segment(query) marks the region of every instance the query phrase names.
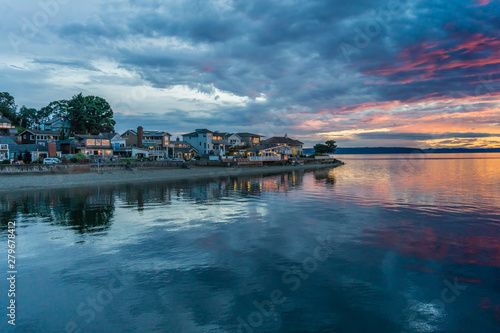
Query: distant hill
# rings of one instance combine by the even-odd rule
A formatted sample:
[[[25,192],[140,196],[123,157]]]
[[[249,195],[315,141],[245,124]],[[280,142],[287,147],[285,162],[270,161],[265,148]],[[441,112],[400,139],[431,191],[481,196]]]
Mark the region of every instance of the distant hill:
[[[500,148],[432,148],[426,149],[403,147],[360,147],[356,148],[337,148],[335,154],[400,154],[423,153],[479,153],[496,152],[500,152]],[[305,154],[310,154],[314,153],[314,148],[305,148],[304,151]]]

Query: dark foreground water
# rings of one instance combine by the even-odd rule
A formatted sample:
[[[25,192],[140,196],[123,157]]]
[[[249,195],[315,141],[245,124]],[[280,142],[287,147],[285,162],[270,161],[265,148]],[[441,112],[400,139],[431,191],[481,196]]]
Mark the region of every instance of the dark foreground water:
[[[7,221],[16,221],[16,316],[16,332],[27,332],[498,332],[500,328],[500,154],[465,154],[461,155],[398,156],[343,156],[346,165],[338,169],[287,173],[272,176],[213,179],[198,183],[145,185],[13,194],[1,197],[1,225],[2,277],[0,284],[1,319],[0,331],[11,331],[7,315]]]

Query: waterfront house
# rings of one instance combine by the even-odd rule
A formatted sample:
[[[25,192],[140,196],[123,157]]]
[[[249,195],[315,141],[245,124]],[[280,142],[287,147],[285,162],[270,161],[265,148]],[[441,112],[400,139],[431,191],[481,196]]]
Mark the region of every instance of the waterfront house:
[[[34,144],[45,145],[49,142],[59,141],[60,137],[60,133],[56,131],[40,130],[26,130],[19,134],[21,140],[21,144]]]
[[[63,132],[66,137],[70,134],[70,130],[71,126],[68,120],[63,117],[55,117],[50,120],[46,122],[40,124],[40,130],[47,131],[54,131],[62,134]]]
[[[16,135],[17,133],[17,131],[10,120],[0,115],[0,136],[9,136]]]
[[[241,138],[241,141],[244,146],[245,145],[252,147],[253,146],[258,146],[260,143],[260,138],[264,136],[260,135],[251,133],[243,132],[241,133],[237,133],[235,134]]]
[[[168,157],[168,150],[170,146],[170,142],[171,134],[165,131],[149,130],[145,131],[142,126],[138,126],[137,130],[128,130],[121,135],[122,138],[126,140],[126,147],[132,147],[145,148],[150,150],[149,157],[155,159],[160,159]]]
[[[95,159],[110,159],[113,155],[113,149],[111,145],[111,140],[103,135],[102,134],[98,135],[76,135],[73,137],[66,140],[62,140],[60,143],[61,151],[63,155],[73,155],[80,152],[90,158]]]
[[[126,138],[121,137],[121,135],[117,133],[101,133],[98,135],[100,135],[110,140],[112,148],[114,149],[122,147],[122,148],[127,146],[127,142]]]
[[[207,129],[197,129],[193,132],[182,135],[183,140],[189,143],[202,155],[215,154],[219,155],[223,150],[225,153],[225,147],[222,140],[216,140],[217,142],[214,147],[213,134],[215,133]]]
[[[198,155],[198,152],[189,142],[185,141],[180,141],[178,137],[177,140],[173,141],[170,142],[170,145],[171,149],[168,155],[174,158],[181,158],[185,160],[189,160],[193,158]]]
[[[290,155],[294,156],[298,156],[303,155],[303,144],[301,141],[289,138],[286,133],[284,137],[272,137],[268,139],[261,141],[261,145],[268,147],[273,147],[278,146],[283,147],[284,150],[291,150]]]
[[[10,158],[9,151],[9,144],[11,145],[14,143],[13,140],[8,137],[0,137],[0,161],[2,161]]]
[[[244,145],[242,139],[238,135],[234,133],[222,132],[215,131],[213,134],[213,139],[214,143],[223,143],[225,147],[223,148],[226,150],[232,147]]]
[[[266,161],[287,160],[289,155],[287,152],[290,153],[291,151],[284,150],[283,147],[278,146],[270,147],[261,145],[257,146],[241,149],[237,155],[238,158],[243,159],[247,159],[250,161]]]

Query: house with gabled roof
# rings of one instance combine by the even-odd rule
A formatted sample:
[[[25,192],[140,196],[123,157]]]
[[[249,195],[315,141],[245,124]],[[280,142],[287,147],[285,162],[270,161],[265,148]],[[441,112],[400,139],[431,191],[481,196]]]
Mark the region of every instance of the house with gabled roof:
[[[251,147],[254,146],[258,146],[260,143],[260,138],[264,136],[252,133],[244,132],[240,132],[242,133],[236,133],[241,139],[243,144]]]
[[[0,116],[0,136],[12,136],[17,134],[17,131],[11,120],[8,119],[1,115]]]
[[[49,131],[54,131],[65,134],[65,136],[68,136],[70,132],[71,126],[68,120],[64,117],[55,117],[50,120],[40,124],[40,130]]]
[[[291,151],[291,155],[296,156],[303,155],[303,142],[290,138],[289,138],[286,133],[283,137],[272,137],[268,139],[261,141],[261,145],[268,147],[273,147],[277,146],[286,147],[290,149]]]
[[[34,144],[45,145],[49,142],[59,141],[60,137],[60,132],[55,131],[43,130],[33,130],[29,129],[20,133],[21,140],[21,144]]]

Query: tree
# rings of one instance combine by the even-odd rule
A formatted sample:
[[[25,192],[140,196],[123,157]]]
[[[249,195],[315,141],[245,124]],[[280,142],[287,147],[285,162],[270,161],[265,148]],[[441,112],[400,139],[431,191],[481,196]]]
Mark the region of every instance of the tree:
[[[24,128],[31,128],[36,125],[38,124],[38,111],[34,108],[27,108],[27,107],[23,105],[20,109],[18,115],[19,122],[19,126],[23,127]]]
[[[19,125],[18,118],[16,113],[17,109],[17,105],[15,104],[15,100],[13,96],[12,96],[7,92],[0,92],[0,115],[2,115],[6,118],[10,120],[15,124],[13,125]]]
[[[64,117],[64,118],[68,116],[68,100],[60,100],[58,101],[54,101],[50,103],[45,107],[41,108],[38,112],[38,122],[41,123],[46,122],[56,117]]]
[[[332,150],[334,150],[330,152],[333,153],[334,153],[336,148],[337,148],[336,142],[333,140],[329,140],[324,143]]]
[[[334,153],[337,146],[335,141],[333,140],[328,140],[330,141],[326,141],[325,144],[316,144],[314,147],[315,153],[323,154]]]
[[[71,133],[90,134],[98,134],[102,132],[112,132],[116,123],[113,119],[113,111],[106,100],[97,96],[84,96],[80,93],[74,96],[67,104],[67,116],[71,126]]]
[[[31,163],[32,160],[31,153],[26,150],[23,155],[23,161],[26,165],[27,164]]]

